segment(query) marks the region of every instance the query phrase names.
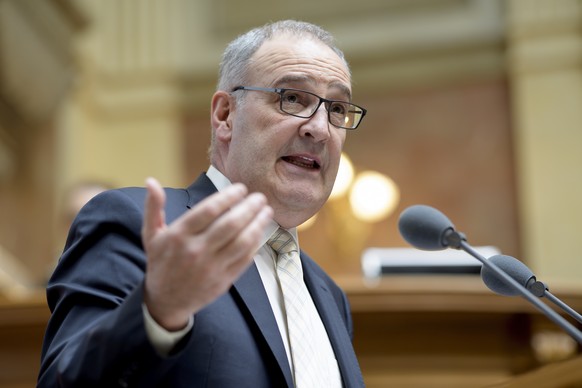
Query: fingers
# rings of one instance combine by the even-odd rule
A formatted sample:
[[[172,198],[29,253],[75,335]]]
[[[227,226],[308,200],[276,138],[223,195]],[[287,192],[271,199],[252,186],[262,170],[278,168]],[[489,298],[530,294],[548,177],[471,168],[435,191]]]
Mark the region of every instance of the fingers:
[[[240,184],[235,184],[226,189],[207,198],[192,209],[170,227],[176,234],[188,239],[190,248],[196,252],[212,252],[212,265],[219,266],[223,269],[240,260],[246,261],[259,248],[259,244],[263,231],[273,214],[272,210],[267,204],[266,197],[261,193],[253,193],[247,196],[247,188]]]
[[[144,213],[144,220],[142,228],[142,237],[144,245],[146,249],[150,242],[155,236],[158,233],[166,227],[165,220],[165,213],[164,209],[165,203],[165,193],[161,186],[155,178],[147,178],[146,183],[147,192]]]
[[[265,228],[273,216],[273,209],[269,206],[264,206],[258,213],[232,241],[228,244],[222,246],[222,256],[233,258],[226,264],[225,269],[229,276],[234,280],[246,267],[252,260],[253,255],[259,248],[260,244]]]
[[[261,193],[253,193],[245,196],[247,192],[246,187],[236,184],[206,199],[194,208],[181,220],[188,233],[192,238],[205,245],[205,250],[216,253],[219,260],[228,265],[244,256],[252,254],[254,250],[258,249],[258,241],[262,236],[262,231],[272,217],[272,210],[267,204],[266,197]],[[226,247],[230,247],[227,252],[223,252]]]
[[[266,197],[260,193],[252,193],[243,200],[238,203],[213,223],[208,229],[209,236],[216,236],[220,238],[209,240],[209,244],[214,250],[218,251],[232,243],[239,245],[245,241],[253,242],[254,233],[255,229],[266,227],[266,221],[272,217],[272,212],[267,205]],[[265,221],[265,216],[271,216]],[[240,250],[245,247],[239,247]],[[236,240],[240,240],[238,244]],[[249,249],[253,249],[252,245]]]
[[[178,221],[177,225],[184,228],[187,233],[194,234],[198,234],[204,231],[223,214],[239,203],[244,200],[248,192],[246,186],[238,183],[232,185],[221,191],[210,196],[199,203],[189,211],[187,215]]]

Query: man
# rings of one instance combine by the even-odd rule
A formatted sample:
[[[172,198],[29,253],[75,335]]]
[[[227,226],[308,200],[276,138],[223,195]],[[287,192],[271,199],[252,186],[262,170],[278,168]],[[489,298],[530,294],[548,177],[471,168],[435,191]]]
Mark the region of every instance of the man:
[[[211,104],[212,141],[209,170],[186,190],[162,189],[155,179],[147,180],[147,190],[136,188],[109,191],[94,198],[80,213],[72,227],[63,255],[46,291],[52,312],[43,347],[39,386],[91,387],[144,386],[183,387],[360,387],[364,384],[351,343],[352,325],[346,296],[304,252],[297,256],[295,227],[311,217],[326,201],[332,189],[347,129],[355,129],[366,111],[351,103],[351,79],[348,65],[328,33],[308,23],[283,20],[251,31],[232,42],[226,49],[221,66],[219,84]],[[283,267],[283,261],[296,267]]]

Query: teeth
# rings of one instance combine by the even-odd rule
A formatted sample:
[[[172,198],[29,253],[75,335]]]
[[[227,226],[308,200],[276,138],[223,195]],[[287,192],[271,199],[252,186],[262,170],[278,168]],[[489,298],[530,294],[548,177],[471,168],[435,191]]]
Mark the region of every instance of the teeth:
[[[319,168],[319,164],[312,159],[303,157],[284,157],[283,159],[288,162],[304,168]]]

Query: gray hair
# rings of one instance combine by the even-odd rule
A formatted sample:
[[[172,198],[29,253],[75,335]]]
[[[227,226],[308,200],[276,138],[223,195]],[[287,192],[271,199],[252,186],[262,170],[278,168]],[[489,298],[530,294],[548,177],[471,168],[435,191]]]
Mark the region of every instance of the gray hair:
[[[333,50],[345,64],[349,72],[349,66],[342,51],[336,46],[334,37],[330,33],[318,26],[307,22],[291,20],[284,20],[264,25],[254,29],[238,37],[229,44],[224,52],[220,66],[217,90],[230,91],[237,86],[244,85],[248,75],[250,67],[250,60],[253,55],[262,45],[266,41],[279,34],[288,33],[298,37],[311,37],[322,42]]]
[[[219,70],[219,76],[217,90],[230,92],[234,88],[245,84],[251,67],[251,58],[258,49],[267,41],[278,35],[287,33],[297,37],[310,37],[323,43],[335,52],[344,63],[349,72],[349,66],[342,51],[336,46],[334,37],[330,33],[318,26],[307,22],[292,20],[284,20],[266,24],[266,25],[251,30],[233,40],[226,48],[223,54]],[[208,151],[208,155],[211,162],[214,162],[215,131],[211,131],[211,142]],[[243,104],[243,93],[235,95],[235,100],[237,104]]]

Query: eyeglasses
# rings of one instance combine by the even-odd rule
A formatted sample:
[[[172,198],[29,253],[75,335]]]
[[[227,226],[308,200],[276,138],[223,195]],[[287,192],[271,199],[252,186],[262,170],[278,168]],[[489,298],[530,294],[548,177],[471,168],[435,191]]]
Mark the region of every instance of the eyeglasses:
[[[240,90],[270,92],[280,94],[280,108],[283,113],[302,118],[311,118],[323,102],[328,113],[328,121],[334,126],[351,130],[356,129],[361,122],[367,111],[363,108],[349,102],[326,99],[307,91],[283,88],[270,88],[240,86],[233,88],[233,92]]]

